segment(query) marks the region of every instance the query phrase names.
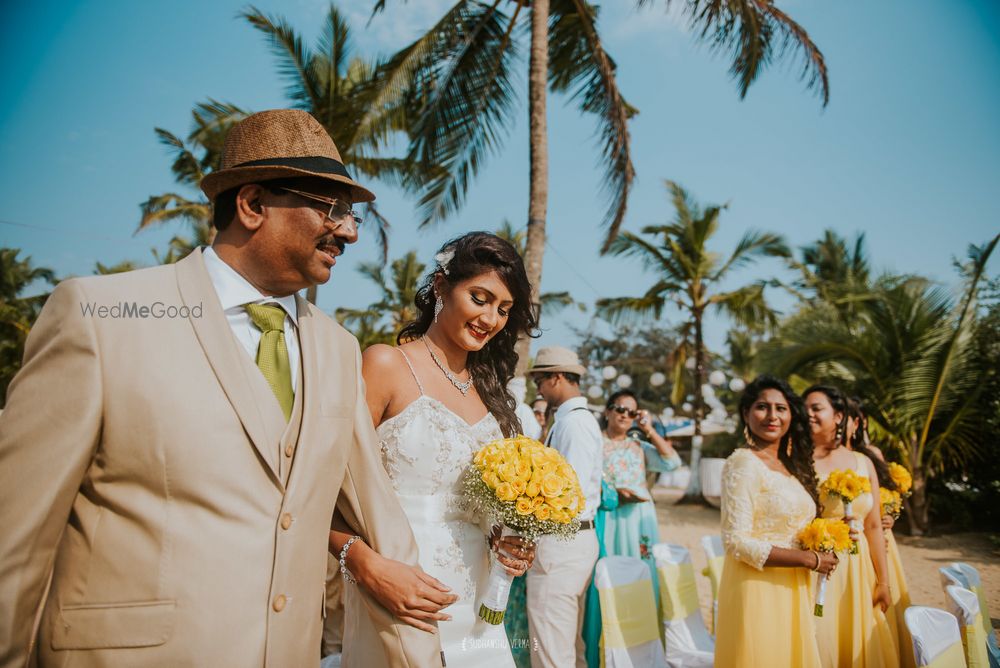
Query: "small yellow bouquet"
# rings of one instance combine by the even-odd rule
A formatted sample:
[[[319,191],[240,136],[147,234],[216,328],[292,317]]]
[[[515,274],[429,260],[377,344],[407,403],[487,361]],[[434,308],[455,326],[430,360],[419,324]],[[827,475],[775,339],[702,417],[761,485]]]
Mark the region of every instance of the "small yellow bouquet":
[[[888,465],[890,478],[896,485],[901,496],[906,497],[910,495],[912,486],[912,476],[906,467],[891,461]]]
[[[827,479],[820,485],[820,491],[825,493],[829,496],[840,498],[843,502],[845,516],[852,516],[851,503],[862,494],[871,492],[871,484],[867,477],[861,476],[852,469],[832,471]],[[850,554],[858,554],[858,547],[856,541],[851,540]],[[850,528],[857,531],[858,527],[853,519],[850,524]]]
[[[880,499],[882,514],[891,516],[895,519],[899,518],[902,508],[902,498],[899,492],[884,487],[880,487]]]
[[[851,547],[852,542],[849,531],[849,527],[839,519],[831,518],[815,518],[798,533],[797,540],[802,549],[828,553],[847,550]],[[820,573],[817,576],[817,595],[814,610],[814,616],[822,617],[825,598],[825,592],[828,575]]]
[[[543,535],[554,535],[569,539],[579,531],[580,523],[576,518],[585,505],[585,499],[575,471],[558,451],[528,437],[519,436],[490,442],[477,452],[463,479],[465,504],[468,509],[503,526],[504,535],[518,535],[532,541]],[[491,570],[488,585],[479,607],[479,616],[490,624],[502,623],[512,578],[501,563],[495,562]]]

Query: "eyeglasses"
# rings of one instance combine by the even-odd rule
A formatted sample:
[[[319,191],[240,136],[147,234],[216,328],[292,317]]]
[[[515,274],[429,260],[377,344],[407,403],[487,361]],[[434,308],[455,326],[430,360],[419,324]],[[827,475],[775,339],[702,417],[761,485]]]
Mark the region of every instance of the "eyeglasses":
[[[325,212],[325,218],[338,226],[345,224],[349,221],[353,222],[356,229],[363,224],[363,218],[353,210],[351,204],[335,198],[327,198],[310,193],[284,187],[279,187],[275,189],[295,194],[303,198],[329,205],[329,209]]]
[[[626,406],[618,405],[609,406],[609,410],[613,410],[619,414],[628,414],[629,417],[635,418],[639,416],[639,411],[631,409]]]

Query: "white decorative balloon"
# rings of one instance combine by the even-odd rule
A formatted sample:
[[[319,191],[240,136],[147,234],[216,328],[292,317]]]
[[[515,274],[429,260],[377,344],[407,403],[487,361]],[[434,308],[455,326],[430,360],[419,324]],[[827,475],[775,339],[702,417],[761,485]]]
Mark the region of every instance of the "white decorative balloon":
[[[654,372],[650,377],[649,381],[652,386],[657,387],[663,385],[666,381],[666,376],[661,372]]]
[[[620,388],[625,389],[629,388],[632,384],[632,378],[627,374],[622,374],[618,376],[615,382]]]
[[[731,391],[736,392],[741,392],[745,389],[746,385],[745,381],[738,377],[734,377],[729,383],[729,387]]]
[[[663,410],[662,415],[665,421],[673,417],[675,413],[674,408],[668,406]]]
[[[693,357],[686,359],[685,368],[689,370],[694,370],[696,366],[696,359]]]
[[[691,403],[689,402],[685,402],[682,406],[682,410],[685,412],[689,413],[692,411],[693,407]]]
[[[720,370],[714,370],[709,376],[709,381],[712,385],[717,386],[721,386],[725,383],[726,379],[725,373]]]
[[[618,373],[614,366],[609,365],[602,368],[602,375],[605,380],[610,380],[616,377]]]
[[[588,396],[593,399],[598,399],[603,396],[603,392],[602,388],[598,385],[591,385],[587,391]]]

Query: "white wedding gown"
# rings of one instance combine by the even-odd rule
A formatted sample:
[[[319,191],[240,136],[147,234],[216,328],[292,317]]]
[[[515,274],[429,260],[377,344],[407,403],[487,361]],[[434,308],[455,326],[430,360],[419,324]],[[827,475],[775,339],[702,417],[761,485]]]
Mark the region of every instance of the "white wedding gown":
[[[452,589],[458,600],[443,611],[452,617],[451,621],[438,623],[447,668],[513,668],[514,664],[503,625],[489,625],[478,617],[478,598],[487,581],[490,567],[490,556],[486,541],[488,527],[459,509],[460,480],[475,452],[487,442],[503,437],[498,424],[490,413],[472,426],[437,400],[428,396],[414,373],[420,396],[399,413],[377,427],[385,467],[406,513],[419,548],[420,567]]]

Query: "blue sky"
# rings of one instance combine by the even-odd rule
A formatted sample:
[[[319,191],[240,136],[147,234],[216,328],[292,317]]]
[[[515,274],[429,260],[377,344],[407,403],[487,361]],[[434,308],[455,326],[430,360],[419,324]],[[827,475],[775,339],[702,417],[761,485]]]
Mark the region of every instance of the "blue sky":
[[[662,179],[678,180],[702,202],[728,202],[715,248],[726,253],[747,227],[780,232],[796,247],[817,239],[828,226],[847,236],[864,230],[875,266],[901,272],[917,272],[954,286],[952,259],[1000,230],[1000,4],[988,1],[791,2],[777,4],[800,22],[823,51],[830,71],[831,101],[827,108],[798,81],[796,61],[767,70],[741,102],[725,60],[697,41],[681,21],[658,8],[636,13],[628,2],[605,2],[599,26],[608,50],[619,65],[620,88],[640,112],[631,126],[637,179],[625,225],[631,231],[672,217]],[[3,30],[0,42],[0,222],[0,245],[17,247],[61,275],[92,273],[95,262],[153,261],[150,251],[184,229],[175,226],[134,235],[141,200],[174,189],[167,154],[153,136],[157,126],[186,135],[193,104],[212,97],[255,110],[287,106],[275,59],[263,37],[235,16],[246,3],[224,0],[211,1],[67,3],[41,0],[0,8]],[[550,157],[549,249],[545,258],[543,290],[568,290],[589,305],[599,296],[639,295],[654,279],[624,260],[598,257],[603,211],[593,118],[582,117],[562,97],[550,98]],[[396,257],[415,247],[426,262],[445,239],[470,229],[496,229],[505,218],[521,226],[527,217],[527,110],[523,105],[504,147],[483,169],[462,212],[436,230],[415,231],[415,200],[381,183],[371,185],[393,227],[391,254]],[[450,3],[439,0],[411,0],[366,24],[371,2],[354,0],[338,4],[352,19],[355,46],[363,55],[390,54],[428,26]],[[319,296],[323,309],[363,305],[375,299],[375,291],[353,271],[358,262],[376,258],[376,245],[369,236],[350,249]],[[329,5],[317,0],[269,1],[256,6],[285,17],[312,43]],[[569,326],[586,327],[591,316],[568,311],[547,321],[540,345],[573,342]],[[783,274],[776,262],[764,262],[734,275],[732,284]],[[712,319],[707,340],[717,348],[725,337],[726,322]],[[774,293],[777,305],[788,308],[788,300]],[[989,272],[996,276],[1000,261],[994,257]]]

